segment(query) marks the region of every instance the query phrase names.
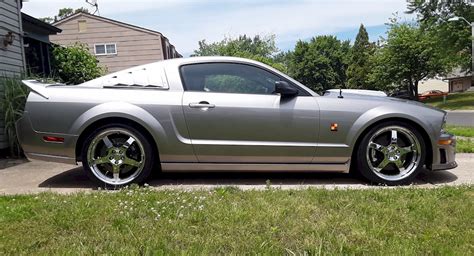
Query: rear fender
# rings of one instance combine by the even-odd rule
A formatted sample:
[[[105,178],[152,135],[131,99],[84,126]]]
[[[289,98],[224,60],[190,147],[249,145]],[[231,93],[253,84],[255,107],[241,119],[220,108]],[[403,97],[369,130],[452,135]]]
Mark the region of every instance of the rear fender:
[[[84,130],[92,124],[105,118],[118,117],[128,119],[134,121],[144,127],[152,136],[159,148],[163,144],[167,143],[165,131],[159,121],[148,112],[138,106],[125,102],[108,102],[96,106],[85,112],[75,120],[69,131],[70,134],[74,134],[81,135]]]

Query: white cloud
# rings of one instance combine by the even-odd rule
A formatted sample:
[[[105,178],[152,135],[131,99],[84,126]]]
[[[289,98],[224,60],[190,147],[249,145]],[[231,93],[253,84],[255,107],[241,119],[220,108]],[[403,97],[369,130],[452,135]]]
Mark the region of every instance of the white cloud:
[[[98,0],[101,15],[137,25],[155,29],[166,35],[181,53],[189,53],[197,47],[197,41],[205,38],[209,41],[219,40],[226,36],[235,36],[241,34],[275,34],[280,42],[294,41],[320,34],[331,33],[357,27],[362,23],[367,26],[384,24],[394,12],[403,12],[406,8],[406,1],[400,0],[363,0],[359,1],[341,0],[284,0],[262,0],[258,1],[244,0],[230,0],[226,1],[210,0],[167,0],[154,1],[148,0]],[[59,8],[66,7],[78,8],[83,7],[88,7],[84,0],[50,0],[46,1],[36,0],[24,3],[23,11],[37,17],[54,16]]]

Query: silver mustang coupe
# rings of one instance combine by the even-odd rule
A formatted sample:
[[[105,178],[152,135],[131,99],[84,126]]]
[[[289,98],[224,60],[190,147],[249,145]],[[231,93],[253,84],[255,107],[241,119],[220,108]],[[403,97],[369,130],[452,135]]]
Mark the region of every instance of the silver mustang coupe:
[[[120,186],[132,183],[143,183],[152,172],[213,171],[252,171],[289,172],[314,171],[347,173],[351,170],[357,172],[370,181],[379,184],[396,185],[407,184],[424,168],[431,170],[442,170],[456,167],[455,156],[455,137],[443,131],[446,119],[446,112],[415,102],[387,97],[383,93],[355,90],[329,91],[320,96],[288,76],[264,64],[246,59],[226,57],[202,57],[169,60],[136,67],[101,77],[79,85],[43,84],[36,81],[23,81],[32,90],[28,97],[23,116],[17,123],[18,136],[27,158],[74,164],[81,161],[88,176],[102,186]]]

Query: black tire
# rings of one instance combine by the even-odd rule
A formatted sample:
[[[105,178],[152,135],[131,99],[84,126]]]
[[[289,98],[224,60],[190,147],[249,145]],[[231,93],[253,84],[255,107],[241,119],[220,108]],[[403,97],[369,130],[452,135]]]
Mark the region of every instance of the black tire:
[[[99,127],[90,134],[86,138],[81,151],[81,156],[83,168],[89,178],[96,184],[100,187],[106,188],[110,188],[115,189],[132,184],[137,184],[141,185],[149,178],[153,170],[157,165],[155,162],[157,158],[155,156],[155,150],[147,137],[141,132],[135,128],[129,125],[117,123],[113,123]],[[118,129],[126,131],[135,137],[141,144],[145,155],[144,160],[143,167],[137,176],[128,182],[119,185],[115,184],[108,183],[98,177],[94,172],[89,165],[88,152],[89,148],[94,140],[98,135],[102,133],[114,129]],[[119,146],[117,143],[117,147]]]
[[[418,130],[408,123],[397,121],[389,121],[376,125],[367,133],[366,133],[356,149],[358,151],[353,155],[357,157],[351,161],[356,161],[354,165],[361,176],[362,176],[371,182],[377,184],[392,186],[411,184],[416,177],[422,170],[425,162],[426,154],[426,146],[422,136]],[[400,178],[393,176],[393,181],[389,174],[385,174],[383,169],[379,172],[371,168],[378,169],[369,165],[374,165],[373,158],[369,155],[370,150],[376,150],[374,149],[368,149],[370,141],[379,131],[393,127],[401,127],[411,132],[411,134],[419,142],[419,150],[416,150],[401,157],[398,155],[394,156],[403,159],[405,156],[404,164],[410,164],[413,159],[419,159],[418,165],[413,167],[404,177],[401,170],[392,162],[389,163],[386,168],[393,168],[387,172],[393,172],[395,176],[396,169],[398,169]],[[415,158],[416,151],[420,151],[418,155]],[[384,153],[379,153],[384,155],[384,159],[387,158]],[[413,158],[407,161],[408,156]],[[383,135],[381,133],[380,138],[383,139]],[[391,145],[390,143],[387,147]]]

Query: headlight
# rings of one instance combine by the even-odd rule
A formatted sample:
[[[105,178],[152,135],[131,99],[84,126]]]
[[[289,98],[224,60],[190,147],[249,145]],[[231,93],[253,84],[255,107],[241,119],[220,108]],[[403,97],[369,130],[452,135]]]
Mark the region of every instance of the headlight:
[[[447,114],[445,114],[443,118],[442,126],[441,127],[441,131],[444,132],[446,127],[447,121]]]

